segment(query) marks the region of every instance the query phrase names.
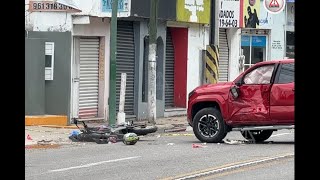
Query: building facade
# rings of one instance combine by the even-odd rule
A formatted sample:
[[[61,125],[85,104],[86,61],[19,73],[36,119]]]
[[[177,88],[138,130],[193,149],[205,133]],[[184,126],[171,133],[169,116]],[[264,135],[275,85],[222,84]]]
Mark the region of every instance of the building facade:
[[[26,119],[35,116],[57,117],[65,124],[71,123],[73,118],[108,120],[108,112],[110,60],[110,34],[111,0],[102,0],[86,1],[78,0],[26,1],[26,16],[25,20],[26,40]],[[160,0],[158,6],[156,83],[157,117],[165,117],[186,114],[188,93],[198,86],[204,84],[204,74],[206,63],[203,53],[209,44],[210,30],[210,12],[211,0]],[[294,2],[286,2],[285,10],[277,14],[272,14],[267,11],[264,5],[265,0],[220,0],[218,9],[219,33],[219,41],[218,82],[234,80],[243,70],[258,62],[294,56]],[[121,77],[121,73],[127,73],[124,111],[127,119],[138,120],[148,119],[148,49],[149,35],[148,24],[150,16],[150,0],[119,0],[118,9],[117,34],[116,77],[116,108],[118,112]]]
[[[219,61],[219,81],[232,81],[242,72],[249,67],[258,62],[276,59],[291,58],[295,58],[292,55],[294,44],[294,38],[291,34],[294,29],[294,15],[288,12],[288,8],[294,12],[294,3],[285,1],[283,0],[285,8],[279,13],[275,14],[268,12],[265,5],[264,6],[265,0],[258,0],[254,1],[246,0],[233,0],[235,1],[220,0],[220,6],[219,19],[220,23],[219,40],[219,48],[220,52]],[[243,63],[240,57],[244,55]]]
[[[111,6],[110,0],[83,1],[79,0],[68,1],[63,0],[55,1],[26,1],[26,16],[25,21],[26,41],[26,119],[30,116],[56,116],[63,117],[64,123],[70,124],[73,118],[88,119],[101,119],[108,120],[108,114],[110,51],[110,28]],[[201,52],[208,43],[209,0],[199,4],[191,4],[186,1],[161,0],[158,5],[157,70],[156,98],[157,102],[157,118],[186,113],[187,95],[192,89],[201,84],[202,59]],[[125,110],[127,119],[141,120],[147,118],[148,82],[148,21],[150,14],[150,0],[119,0],[117,28],[116,95],[116,107],[118,111],[121,73],[127,73],[126,85]],[[201,15],[205,8],[206,13]],[[194,7],[200,9],[194,11]],[[37,58],[37,64],[33,59]],[[35,78],[40,80],[34,82]]]

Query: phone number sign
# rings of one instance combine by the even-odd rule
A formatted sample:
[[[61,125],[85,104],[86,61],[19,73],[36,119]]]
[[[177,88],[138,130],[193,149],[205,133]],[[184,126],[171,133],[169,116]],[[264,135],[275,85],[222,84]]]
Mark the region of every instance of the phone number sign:
[[[219,0],[219,16],[218,14],[219,20],[219,27],[222,28],[232,28],[241,27],[239,26],[240,22],[240,0]]]
[[[59,3],[57,3],[53,1],[30,1],[29,4],[29,11],[32,12],[37,12],[35,11],[42,12],[81,12],[81,10],[75,9],[69,6],[64,5]]]

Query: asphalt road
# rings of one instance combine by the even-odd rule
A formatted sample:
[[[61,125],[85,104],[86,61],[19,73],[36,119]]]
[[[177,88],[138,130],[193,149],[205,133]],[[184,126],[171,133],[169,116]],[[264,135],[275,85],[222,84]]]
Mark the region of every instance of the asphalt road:
[[[127,146],[120,142],[113,144],[80,143],[77,145],[71,145],[62,147],[55,149],[47,149],[43,150],[37,149],[26,150],[25,171],[25,175],[26,179],[75,179],[79,180],[84,179],[110,179],[114,180],[121,179],[137,179],[141,180],[160,179],[176,179],[190,176],[200,174],[204,172],[215,172],[206,176],[198,177],[198,179],[235,179],[239,180],[258,179],[294,179],[294,132],[287,130],[282,130],[274,133],[272,137],[265,143],[261,144],[228,144],[224,143],[216,144],[202,144],[203,148],[192,148],[192,143],[201,144],[191,132],[185,135],[177,134],[155,135],[142,137],[140,141],[135,145],[131,146]],[[230,132],[225,139],[238,140],[244,140],[239,132]]]

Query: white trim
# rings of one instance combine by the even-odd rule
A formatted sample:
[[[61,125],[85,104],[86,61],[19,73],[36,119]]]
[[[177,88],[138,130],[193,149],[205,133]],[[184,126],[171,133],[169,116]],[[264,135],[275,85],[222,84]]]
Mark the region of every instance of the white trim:
[[[54,42],[45,42],[45,55],[51,55],[51,67],[45,67],[45,80],[53,80],[54,70],[54,51],[55,53],[54,46]],[[49,51],[48,49],[47,45],[48,47],[50,44],[51,48]],[[50,73],[49,77],[46,75],[48,71],[48,73]]]

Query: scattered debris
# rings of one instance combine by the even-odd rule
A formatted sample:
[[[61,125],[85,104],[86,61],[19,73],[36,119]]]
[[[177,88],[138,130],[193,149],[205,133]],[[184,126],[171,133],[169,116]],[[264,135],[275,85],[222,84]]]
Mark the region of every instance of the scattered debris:
[[[186,131],[193,131],[193,128],[191,126],[187,126]]]
[[[224,141],[224,143],[232,145],[235,145],[247,143],[249,141],[239,140],[231,140],[227,139],[222,141]]]
[[[51,144],[52,146],[52,143],[53,145],[52,140],[40,140],[42,141],[37,141],[37,144],[40,145],[50,145]]]
[[[27,136],[27,140],[33,140],[29,134]]]
[[[186,128],[175,128],[173,129],[167,129],[163,131],[165,132],[181,132],[186,131]]]
[[[174,145],[174,143],[169,143],[166,145]]]
[[[163,134],[163,136],[194,136],[194,134],[186,133],[176,134],[178,133],[172,134],[174,133],[170,133],[166,134]]]
[[[192,148],[203,148],[208,146],[204,146],[200,144],[192,144]]]

